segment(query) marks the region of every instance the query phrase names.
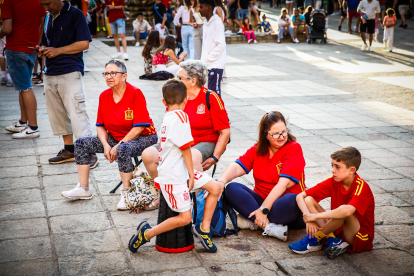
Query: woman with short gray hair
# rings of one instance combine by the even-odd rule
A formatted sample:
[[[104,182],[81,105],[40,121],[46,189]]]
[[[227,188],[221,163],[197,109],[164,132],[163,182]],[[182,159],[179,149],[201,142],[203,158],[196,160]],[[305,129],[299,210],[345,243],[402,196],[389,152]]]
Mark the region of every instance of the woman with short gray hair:
[[[133,86],[127,82],[127,69],[124,63],[118,60],[111,60],[105,66],[105,72],[102,73],[109,88],[100,94],[97,118],[96,124],[97,128],[97,136],[82,137],[76,140],[74,154],[79,176],[79,182],[75,188],[69,191],[62,192],[62,196],[71,199],[92,199],[92,194],[89,188],[90,154],[95,153],[104,153],[105,158],[111,163],[117,161],[123,186],[121,190],[121,198],[117,207],[118,210],[126,210],[125,195],[130,186],[130,182],[134,167],[130,158],[140,156],[144,149],[156,143],[157,143],[157,135],[151,119],[148,112],[145,97],[139,88]]]
[[[208,71],[206,65],[198,60],[190,60],[180,63],[180,69],[177,76],[186,86],[188,99],[184,110],[187,114],[189,118],[192,134],[195,144],[191,149],[193,161],[193,168],[201,172],[205,171],[218,162],[225,149],[230,137],[230,127],[226,109],[222,100],[214,91],[209,91],[204,85],[208,78]],[[142,153],[142,159],[148,172],[153,179],[158,176],[157,168],[158,164],[158,150],[154,147],[149,147]],[[155,208],[158,201],[150,206],[150,208]],[[209,102],[207,105],[207,96]]]

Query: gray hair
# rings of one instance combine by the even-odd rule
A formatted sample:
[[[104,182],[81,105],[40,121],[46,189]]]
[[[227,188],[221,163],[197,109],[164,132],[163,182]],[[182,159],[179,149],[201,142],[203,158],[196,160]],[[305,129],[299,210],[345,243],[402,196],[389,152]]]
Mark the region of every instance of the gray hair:
[[[122,73],[127,73],[127,69],[125,64],[121,60],[113,59],[111,60],[105,64],[105,68],[110,64],[115,64],[119,69]]]
[[[180,67],[185,69],[187,74],[189,78],[194,78],[197,80],[197,84],[201,87],[202,86],[207,82],[208,76],[208,71],[206,65],[199,60],[190,60],[192,59],[185,61],[180,63]]]

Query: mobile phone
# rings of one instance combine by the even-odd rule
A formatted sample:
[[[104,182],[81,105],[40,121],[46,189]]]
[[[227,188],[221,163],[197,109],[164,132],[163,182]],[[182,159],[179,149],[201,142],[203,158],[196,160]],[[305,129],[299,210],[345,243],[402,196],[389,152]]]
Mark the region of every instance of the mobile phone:
[[[39,51],[39,49],[34,47],[28,47],[28,48],[37,52]]]

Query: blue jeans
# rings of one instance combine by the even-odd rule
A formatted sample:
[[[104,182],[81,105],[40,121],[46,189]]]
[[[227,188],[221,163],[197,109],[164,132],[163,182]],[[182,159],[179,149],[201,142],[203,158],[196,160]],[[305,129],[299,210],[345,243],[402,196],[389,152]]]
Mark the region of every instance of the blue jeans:
[[[304,8],[308,7],[309,5],[313,6],[313,0],[305,0],[305,3]]]
[[[35,63],[37,57],[36,54],[30,54],[6,49],[5,54],[7,61],[7,69],[13,82],[16,92],[21,91],[27,90],[32,88],[31,77],[32,73]]]
[[[148,32],[146,31],[144,32],[139,34],[139,39],[146,39],[148,36]],[[133,34],[135,39],[137,39],[136,35],[136,31],[134,29]]]
[[[249,18],[249,9],[243,9],[240,11],[238,11],[238,20],[243,20],[244,17]]]
[[[279,32],[278,39],[281,39],[279,40],[283,39],[284,33],[284,31],[285,27],[279,27]],[[293,28],[289,26],[288,28],[288,32],[293,40],[294,36]]]
[[[303,215],[297,204],[296,199],[297,194],[289,193],[282,196],[275,201],[268,215],[268,219],[272,223],[287,225],[293,229],[301,229],[307,227],[303,220]],[[249,215],[260,207],[264,201],[261,196],[245,185],[233,182],[226,187],[225,194],[227,199],[233,208],[244,217],[254,222],[256,218],[254,217],[248,218]]]
[[[126,33],[125,24],[125,20],[121,18],[109,24],[111,28],[112,34],[124,34]]]
[[[190,59],[194,59],[194,52],[193,33],[193,27],[189,25],[182,25],[181,29],[181,33],[183,48],[186,53],[187,51],[187,55],[185,59],[185,60]]]

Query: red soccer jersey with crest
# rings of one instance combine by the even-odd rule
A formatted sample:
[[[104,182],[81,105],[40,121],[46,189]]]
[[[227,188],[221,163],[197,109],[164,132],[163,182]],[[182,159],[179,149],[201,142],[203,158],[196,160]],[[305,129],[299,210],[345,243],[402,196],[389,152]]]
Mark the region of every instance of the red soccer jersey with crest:
[[[145,98],[141,90],[127,83],[126,89],[122,98],[118,103],[115,103],[113,97],[113,91],[111,87],[100,94],[99,103],[96,126],[104,126],[109,133],[118,141],[122,140],[129,132],[134,127],[145,127],[145,128],[140,135],[149,135],[156,134],[152,119],[150,117],[148,112]]]
[[[190,121],[191,131],[195,144],[202,142],[208,142],[217,143],[219,135],[217,131],[230,128],[228,117],[222,100],[215,92],[211,91],[210,96],[210,109],[209,111],[206,105],[206,93],[209,89],[202,87],[198,97],[192,100],[188,100],[184,110],[188,114]]]
[[[266,198],[278,182],[280,177],[285,177],[290,179],[297,184],[292,187],[287,189],[284,194],[289,193],[293,193],[298,194],[305,190],[305,177],[304,172],[305,162],[301,146],[296,141],[291,141],[286,144],[274,154],[273,158],[269,158],[269,152],[263,156],[256,151],[257,143],[253,146],[242,156],[236,161],[248,174],[253,168],[253,175],[255,182],[254,191],[260,195],[264,199]]]
[[[122,9],[111,9],[109,10],[108,11],[108,19],[109,23],[112,23],[119,19],[125,19],[124,10]],[[105,3],[106,6],[125,6],[125,1],[123,0],[106,0]]]
[[[367,230],[371,242],[374,238],[374,211],[375,207],[374,196],[369,186],[357,173],[351,186],[348,190],[344,189],[342,182],[336,182],[332,177],[320,183],[314,187],[307,190],[305,195],[323,199],[331,196],[331,211],[342,205],[353,205],[356,209],[354,214],[357,218],[360,224],[360,226]],[[342,227],[334,232],[336,236],[339,236],[343,230]],[[363,239],[367,238],[357,235],[357,238]]]

